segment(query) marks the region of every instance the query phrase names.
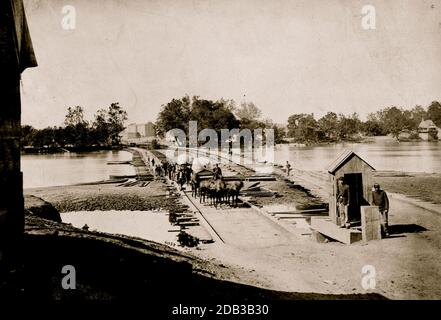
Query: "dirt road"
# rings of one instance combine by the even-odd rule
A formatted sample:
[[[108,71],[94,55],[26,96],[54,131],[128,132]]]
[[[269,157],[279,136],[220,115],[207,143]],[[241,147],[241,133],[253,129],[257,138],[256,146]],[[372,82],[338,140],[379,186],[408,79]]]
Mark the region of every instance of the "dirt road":
[[[299,237],[291,242],[242,248],[243,243],[249,243],[249,234],[245,224],[228,223],[229,233],[235,234],[235,244],[220,244],[204,246],[202,250],[193,251],[197,255],[207,259],[214,258],[220,262],[234,267],[247,269],[270,288],[279,290],[326,293],[360,293],[375,292],[393,299],[439,299],[441,295],[441,229],[441,216],[423,209],[395,200],[392,196],[390,217],[391,231],[391,238],[369,242],[368,244],[358,243],[349,246],[335,242],[327,243],[318,243],[313,240]],[[366,265],[374,266],[376,273],[376,289],[366,291],[362,286],[362,268]]]

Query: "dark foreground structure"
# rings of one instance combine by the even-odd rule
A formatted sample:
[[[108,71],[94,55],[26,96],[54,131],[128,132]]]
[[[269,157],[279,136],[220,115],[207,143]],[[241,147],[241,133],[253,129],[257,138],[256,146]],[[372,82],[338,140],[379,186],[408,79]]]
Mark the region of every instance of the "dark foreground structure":
[[[22,0],[5,0],[0,2],[0,138],[0,275],[4,275],[17,261],[23,234],[24,216],[22,184],[22,174],[20,168],[20,142],[21,120],[20,83],[21,73],[27,68],[37,66],[27,24]]]

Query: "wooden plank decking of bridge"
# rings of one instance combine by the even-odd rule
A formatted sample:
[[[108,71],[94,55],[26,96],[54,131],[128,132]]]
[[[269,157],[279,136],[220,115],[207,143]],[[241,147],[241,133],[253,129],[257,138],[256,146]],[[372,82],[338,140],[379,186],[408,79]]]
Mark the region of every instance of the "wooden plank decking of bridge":
[[[248,248],[267,247],[288,244],[293,242],[293,235],[285,229],[252,208],[246,207],[239,207],[235,208],[224,204],[216,208],[206,203],[199,203],[199,198],[192,197],[190,192],[185,192],[191,202],[201,213],[203,217],[209,224],[212,229],[217,233],[224,243],[239,248]]]

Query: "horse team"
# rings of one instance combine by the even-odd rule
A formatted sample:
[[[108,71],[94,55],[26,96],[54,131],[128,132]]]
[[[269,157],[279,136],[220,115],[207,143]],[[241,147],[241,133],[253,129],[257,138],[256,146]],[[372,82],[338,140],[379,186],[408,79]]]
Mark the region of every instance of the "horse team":
[[[148,159],[154,169],[155,175],[158,177],[168,176],[169,180],[175,180],[182,191],[184,184],[191,185],[192,193],[192,197],[200,197],[200,203],[204,202],[208,202],[216,207],[223,203],[227,203],[228,205],[237,207],[239,200],[239,194],[244,185],[242,181],[225,182],[223,176],[215,172],[211,178],[203,180],[197,172],[193,172],[189,164],[172,164],[166,161],[159,163],[155,163],[155,159]]]
[[[242,181],[225,182],[222,176],[216,177],[211,178],[206,180],[202,180],[197,173],[194,173],[191,180],[192,194],[193,197],[199,197],[200,203],[208,201],[212,205],[216,206],[226,202],[228,205],[237,207],[239,194],[244,185]]]

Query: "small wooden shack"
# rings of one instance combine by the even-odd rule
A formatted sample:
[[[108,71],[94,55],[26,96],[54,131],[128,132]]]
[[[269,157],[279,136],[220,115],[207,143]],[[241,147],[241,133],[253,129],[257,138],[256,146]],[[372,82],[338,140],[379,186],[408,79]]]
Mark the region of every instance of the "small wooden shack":
[[[360,210],[360,206],[368,206],[371,202],[372,195],[371,190],[373,184],[372,179],[372,174],[375,169],[364,160],[352,151],[346,150],[328,166],[327,170],[330,177],[331,186],[329,202],[329,214],[331,221],[338,225],[340,222],[337,213],[338,178],[343,177],[346,183],[349,187],[349,204],[348,213],[349,221],[354,222],[359,222],[361,217]]]
[[[344,151],[341,155],[330,164],[327,169],[330,179],[329,212],[329,218],[311,218],[311,227],[318,241],[329,238],[348,244],[362,240],[367,241],[381,239],[380,220],[380,214],[377,207],[369,205],[372,201],[372,174],[375,169],[360,157],[352,151]],[[339,193],[338,179],[342,177],[349,188],[348,205],[348,219],[351,227],[347,229],[341,227],[340,219],[338,215],[337,200]]]

